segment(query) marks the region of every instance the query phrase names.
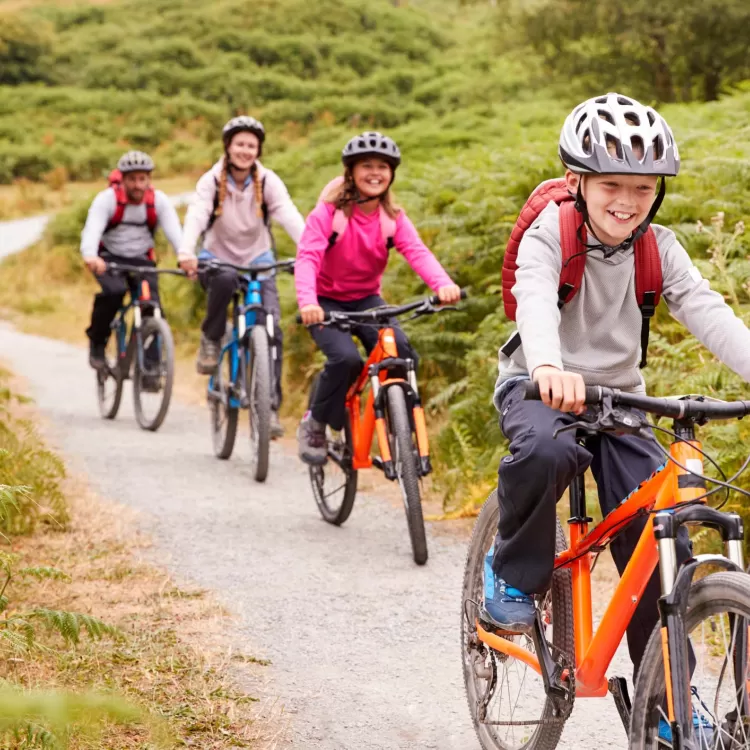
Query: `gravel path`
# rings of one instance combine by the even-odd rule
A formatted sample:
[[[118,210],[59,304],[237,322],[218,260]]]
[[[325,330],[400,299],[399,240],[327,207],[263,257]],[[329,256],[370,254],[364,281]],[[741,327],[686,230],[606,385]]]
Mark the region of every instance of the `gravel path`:
[[[238,617],[250,653],[271,659],[270,684],[291,718],[286,746],[314,750],[433,748],[437,750],[478,750],[463,693],[458,642],[460,584],[467,540],[456,534],[437,533],[428,525],[431,560],[424,569],[413,565],[403,509],[380,497],[360,496],[349,522],[337,529],[321,521],[311,496],[306,473],[288,448],[274,445],[269,480],[260,486],[251,479],[247,441],[239,437],[235,457],[224,463],[212,456],[207,411],[173,402],[165,424],[157,434],[141,432],[134,420],[128,383],[118,420],[106,423],[98,415],[93,377],[83,348],[15,332],[8,324],[0,324],[0,357],[26,381],[55,441],[74,470],[84,471],[100,494],[142,511],[142,522],[177,576],[214,591]],[[611,700],[579,700],[559,747],[565,750],[625,749],[625,735]],[[629,674],[622,652],[617,673]]]

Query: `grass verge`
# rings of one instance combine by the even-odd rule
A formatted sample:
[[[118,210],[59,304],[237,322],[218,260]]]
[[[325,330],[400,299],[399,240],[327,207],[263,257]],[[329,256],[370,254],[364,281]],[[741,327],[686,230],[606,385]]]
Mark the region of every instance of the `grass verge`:
[[[281,711],[274,699],[260,700],[237,686],[252,685],[263,693],[265,663],[234,647],[227,615],[206,592],[177,585],[167,573],[144,560],[150,541],[135,529],[135,513],[97,498],[80,478],[59,478],[59,489],[67,497],[67,525],[41,526],[39,533],[8,538],[8,551],[24,564],[62,570],[68,577],[24,578],[15,587],[12,600],[13,611],[29,611],[41,607],[99,617],[120,632],[115,637],[96,640],[82,638],[75,647],[60,648],[59,638],[40,634],[37,647],[0,661],[0,681],[27,691],[58,688],[77,695],[91,691],[108,696],[119,696],[156,718],[154,722],[123,724],[114,719],[104,719],[100,736],[92,736],[78,723],[65,731],[72,750],[106,747],[112,750],[163,747],[199,747],[206,750],[228,750],[235,747],[273,748],[281,734]],[[14,402],[6,415],[15,423],[35,421],[31,406]],[[41,733],[38,745],[29,744],[26,735],[13,740],[3,736],[2,748],[44,747]],[[37,452],[45,450],[36,432]]]

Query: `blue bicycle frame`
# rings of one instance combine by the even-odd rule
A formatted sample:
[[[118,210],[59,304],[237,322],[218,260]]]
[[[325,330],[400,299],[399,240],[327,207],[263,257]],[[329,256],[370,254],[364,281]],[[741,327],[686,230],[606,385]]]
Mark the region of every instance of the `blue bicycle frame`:
[[[250,366],[250,352],[248,333],[256,324],[259,312],[264,310],[262,302],[261,281],[257,278],[252,278],[247,275],[243,275],[244,296],[243,303],[239,305],[239,293],[235,293],[233,315],[232,339],[221,348],[217,371],[221,377],[221,363],[225,356],[229,357],[230,366],[229,370],[231,382],[227,405],[230,408],[242,408],[247,406],[246,375]],[[210,376],[208,388],[210,392],[223,397],[215,383],[216,373]],[[266,321],[270,327],[269,336],[273,338],[273,317],[267,314]]]

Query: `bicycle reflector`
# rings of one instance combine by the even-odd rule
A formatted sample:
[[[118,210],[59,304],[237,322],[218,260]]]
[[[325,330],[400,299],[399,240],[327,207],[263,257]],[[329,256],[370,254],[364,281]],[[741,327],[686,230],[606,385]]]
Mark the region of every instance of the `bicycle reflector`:
[[[142,301],[150,301],[151,299],[150,286],[148,281],[144,279],[141,283],[141,297]]]

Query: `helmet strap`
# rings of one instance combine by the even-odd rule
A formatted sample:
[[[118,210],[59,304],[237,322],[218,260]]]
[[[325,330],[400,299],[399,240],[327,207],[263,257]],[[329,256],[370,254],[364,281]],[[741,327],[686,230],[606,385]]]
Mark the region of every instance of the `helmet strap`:
[[[581,189],[583,175],[578,184],[575,203],[575,207],[582,215],[586,226],[593,237],[597,240],[597,244],[587,245],[590,250],[599,249],[603,251],[605,258],[609,258],[615,253],[621,250],[627,250],[641,237],[646,233],[663,202],[666,192],[666,178],[661,175],[661,182],[658,193],[646,218],[627,239],[615,246],[607,245],[599,240],[591,224],[585,200]]]

